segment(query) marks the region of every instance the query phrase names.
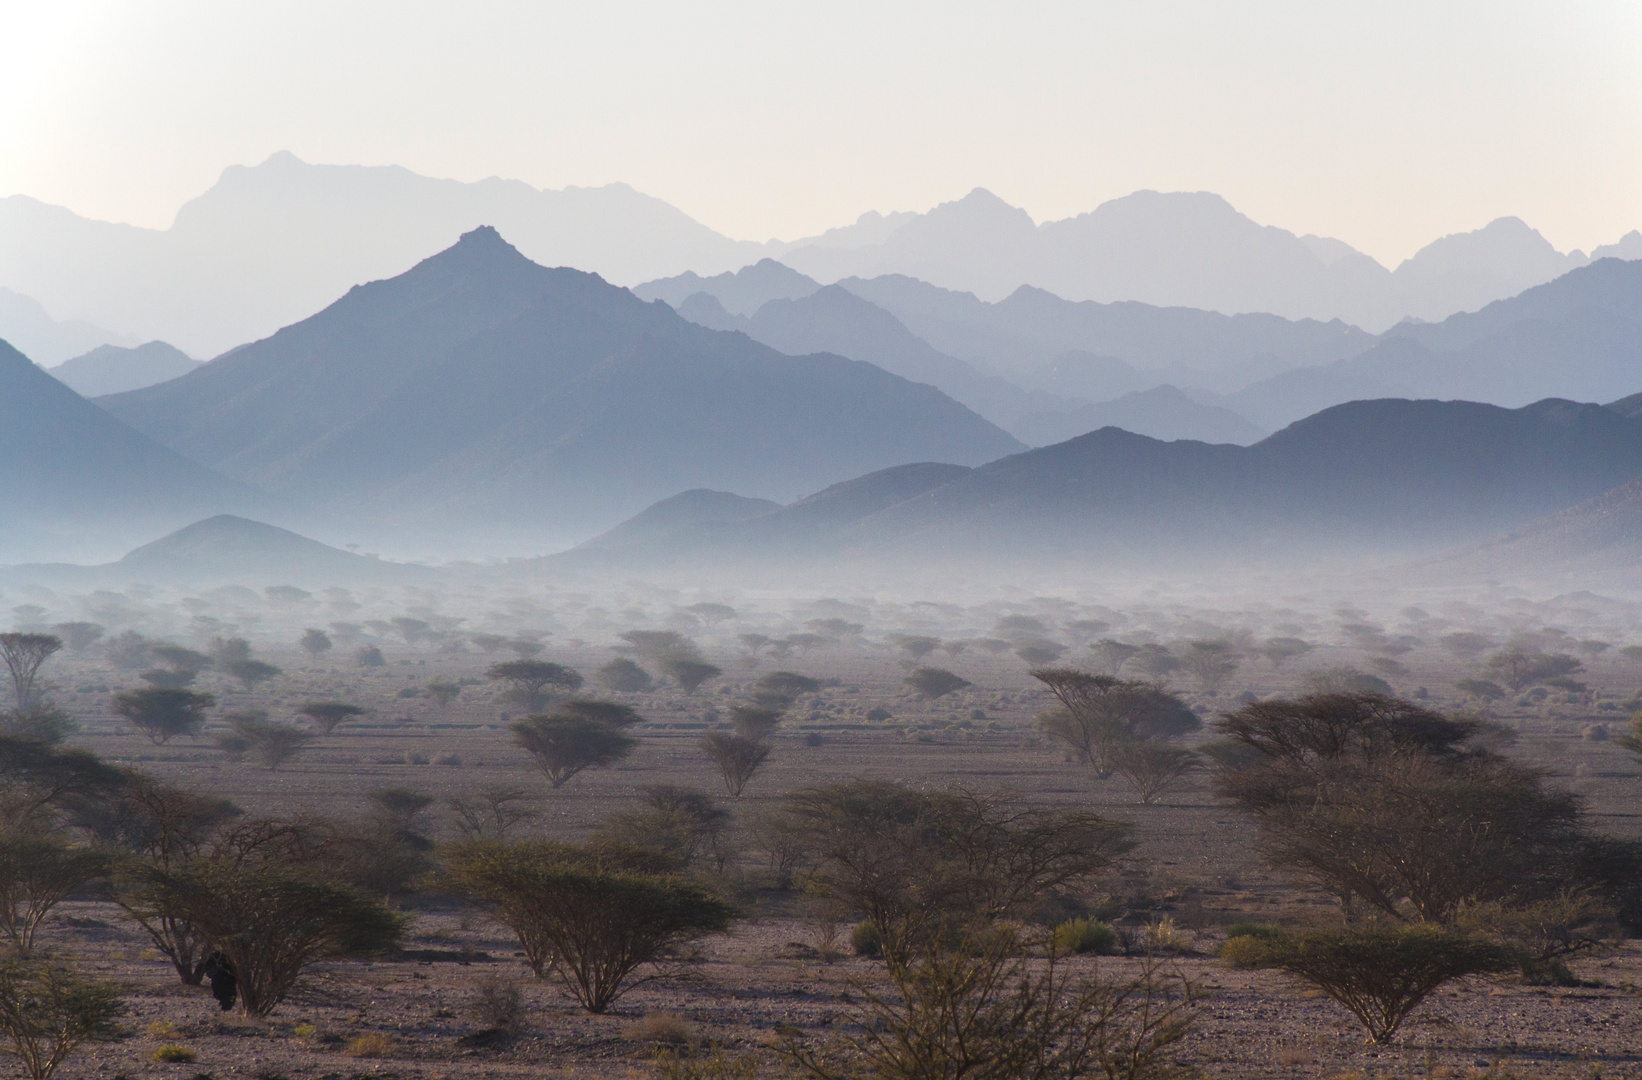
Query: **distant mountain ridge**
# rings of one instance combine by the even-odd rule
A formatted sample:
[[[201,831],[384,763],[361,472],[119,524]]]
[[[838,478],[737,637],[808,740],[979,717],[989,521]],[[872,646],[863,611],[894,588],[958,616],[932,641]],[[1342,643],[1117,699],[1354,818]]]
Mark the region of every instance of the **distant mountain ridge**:
[[[359,286],[319,313],[166,384],[99,400],[109,411],[196,461],[356,522],[386,528],[428,524],[495,538],[497,529],[561,544],[614,523],[661,497],[690,487],[736,488],[755,496],[785,498],[870,469],[931,457],[975,465],[1020,449],[1021,443],[932,388],[907,382],[868,364],[825,355],[791,358],[736,333],[711,332],[586,272],[534,265],[487,226],[395,278]]]
[[[1073,300],[1136,301],[1233,313],[1261,312],[1348,322],[1379,331],[1409,316],[1436,320],[1538,284],[1587,261],[1582,253],[1558,253],[1529,227],[1509,217],[1435,242],[1391,271],[1342,242],[1257,224],[1211,193],[1135,192],[1072,218],[1041,223],[982,189],[924,212],[870,213],[816,237],[758,243],[725,237],[664,202],[622,184],[548,191],[496,177],[472,183],[426,178],[399,167],[312,165],[281,151],[256,166],[231,166],[163,230],[95,221],[22,195],[0,199],[0,286],[33,298],[62,319],[95,324],[118,336],[38,359],[49,363],[103,343],[166,339],[194,355],[211,356],[298,320],[356,283],[394,275],[481,224],[496,225],[536,262],[580,267],[626,285],[688,272],[709,277],[773,257],[823,283],[899,274],[996,301],[1027,284]],[[1592,254],[1642,259],[1642,234],[1632,233]]]
[[[1219,561],[1276,562],[1327,555],[1430,551],[1518,526],[1642,477],[1642,424],[1603,407],[1549,399],[1514,411],[1469,402],[1360,401],[1326,410],[1249,447],[1158,441],[1110,427],[981,466],[930,476],[887,499],[854,505],[819,494],[806,501],[852,509],[806,523],[801,546],[781,539],[775,526],[804,503],[745,521],[653,539],[646,550],[626,553],[631,565],[693,566],[880,558],[918,563],[1053,559],[1079,565],[1212,565]],[[881,488],[903,469],[863,477],[832,489]]]
[[[68,360],[50,369],[50,374],[82,396],[90,398],[139,389],[180,377],[202,365],[166,342],[155,341],[134,347],[104,345]]]

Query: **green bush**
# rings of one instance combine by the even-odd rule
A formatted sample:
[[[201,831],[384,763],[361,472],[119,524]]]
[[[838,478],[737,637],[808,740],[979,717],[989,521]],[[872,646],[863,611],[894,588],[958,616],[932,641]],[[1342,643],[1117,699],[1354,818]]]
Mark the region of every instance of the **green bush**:
[[[1270,939],[1248,936],[1240,936],[1229,939],[1223,943],[1218,952],[1219,959],[1229,967],[1240,970],[1250,970],[1267,966],[1270,952]]]
[[[166,1063],[191,1063],[197,1060],[197,1054],[190,1048],[179,1045],[165,1045],[154,1051],[152,1058],[155,1062]]]
[[[882,953],[882,944],[878,928],[869,921],[862,921],[851,931],[851,944],[856,955],[878,958]]]
[[[14,959],[0,964],[0,1031],[9,1043],[9,1051],[18,1058],[30,1080],[45,1080],[86,1041],[105,1041],[119,1036],[114,1022],[128,1010],[111,983],[81,977],[64,967],[33,960]]]
[[[1071,953],[1080,955],[1092,953],[1110,955],[1116,951],[1117,933],[1108,923],[1084,918],[1075,918],[1062,923],[1056,927],[1051,936],[1051,947],[1056,954]]]
[[[1275,924],[1251,922],[1240,922],[1226,926],[1225,933],[1228,941],[1235,938],[1245,937],[1260,940],[1273,940],[1281,938],[1283,934],[1282,928]]]

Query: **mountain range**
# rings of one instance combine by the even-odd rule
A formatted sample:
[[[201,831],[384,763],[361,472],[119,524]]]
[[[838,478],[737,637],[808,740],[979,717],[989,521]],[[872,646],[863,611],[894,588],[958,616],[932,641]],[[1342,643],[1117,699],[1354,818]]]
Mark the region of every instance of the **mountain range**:
[[[344,521],[378,528],[550,548],[609,525],[660,498],[697,486],[736,487],[748,495],[781,499],[884,466],[929,459],[977,465],[1022,448],[1014,438],[931,387],[912,383],[869,364],[832,355],[785,356],[738,333],[707,330],[586,272],[539,267],[485,226],[397,277],[356,287],[321,312],[167,383],[98,400],[114,416],[203,466]]]
[[[1122,301],[1344,321],[1378,332],[1409,316],[1433,321],[1540,284],[1589,261],[1583,252],[1562,253],[1513,217],[1436,241],[1391,270],[1338,240],[1257,224],[1213,194],[1137,192],[1070,219],[1040,222],[983,189],[925,212],[868,213],[850,225],[807,238],[759,243],[729,239],[664,202],[621,184],[547,191],[496,177],[472,183],[426,178],[399,167],[312,165],[282,151],[256,166],[230,166],[210,189],[181,207],[168,229],[153,229],[96,221],[19,194],[0,200],[0,286],[30,298],[59,319],[91,324],[114,336],[34,359],[47,364],[99,344],[164,339],[195,355],[212,355],[296,321],[358,282],[391,276],[481,224],[496,225],[538,263],[579,266],[626,285],[685,272],[712,275],[773,257],[823,283],[900,274],[997,301],[1027,284],[1072,300]],[[1642,234],[1633,232],[1591,255],[1642,258]]]
[[[929,465],[901,466],[840,484],[776,510],[715,519],[701,515],[670,530],[652,530],[639,542],[615,543],[619,529],[546,561],[568,569],[620,566],[628,570],[779,563],[793,559],[830,562],[869,557],[929,563],[1059,560],[1090,566],[1238,561],[1280,566],[1326,554],[1424,552],[1516,528],[1642,477],[1642,424],[1606,407],[1549,399],[1514,411],[1470,402],[1381,400],[1356,402],[1322,411],[1249,447],[1155,440],[1110,428],[971,468]]]

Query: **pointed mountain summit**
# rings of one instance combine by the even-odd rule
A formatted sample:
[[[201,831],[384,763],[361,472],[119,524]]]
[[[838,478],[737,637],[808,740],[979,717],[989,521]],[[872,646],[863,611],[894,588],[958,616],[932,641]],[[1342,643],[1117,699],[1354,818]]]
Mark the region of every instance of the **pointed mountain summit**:
[[[921,459],[977,465],[1021,448],[1014,439],[938,391],[833,355],[788,357],[738,334],[708,330],[591,274],[532,264],[491,228],[480,228],[396,278],[364,284],[312,317],[228,354],[179,380],[101,400],[111,412],[182,453],[240,479],[316,502],[345,517],[407,523],[485,535],[497,526],[562,543],[609,526],[659,498],[689,488],[729,489],[780,500],[874,469]]]

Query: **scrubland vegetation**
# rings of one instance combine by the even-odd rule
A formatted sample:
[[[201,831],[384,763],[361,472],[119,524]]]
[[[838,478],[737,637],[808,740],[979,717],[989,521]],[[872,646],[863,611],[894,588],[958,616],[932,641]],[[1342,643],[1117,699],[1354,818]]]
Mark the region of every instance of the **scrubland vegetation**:
[[[1455,599],[1382,613],[1310,598],[1213,610],[1142,598],[1119,603],[1021,597],[952,604],[688,596],[640,587],[608,596],[477,588],[468,596],[284,588],[170,595],[143,589],[13,604],[0,749],[0,1043],[28,1076],[69,1075],[540,1075],[722,1077],[1620,1076],[1642,1069],[1642,827],[1642,607],[1596,597]]]

